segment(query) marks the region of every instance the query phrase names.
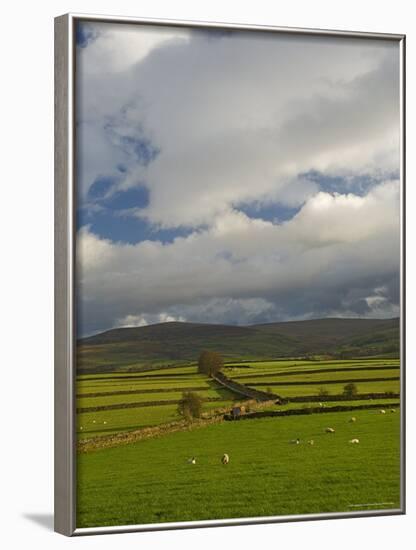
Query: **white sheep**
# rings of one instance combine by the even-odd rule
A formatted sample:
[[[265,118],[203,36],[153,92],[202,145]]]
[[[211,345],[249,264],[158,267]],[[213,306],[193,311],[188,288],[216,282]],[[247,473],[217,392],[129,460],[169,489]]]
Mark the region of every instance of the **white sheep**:
[[[229,455],[225,453],[224,454],[222,457],[221,461],[223,465],[225,465],[229,463]]]
[[[352,438],[354,439],[350,440],[350,443],[353,444],[357,444],[359,443],[359,439],[357,438]]]
[[[96,420],[93,420],[94,425],[96,422]]]
[[[356,422],[356,417],[350,417],[352,418],[348,421],[351,422]]]
[[[391,409],[390,410],[391,413],[395,413],[396,411],[397,410],[393,408]]]
[[[300,444],[300,439],[298,438],[290,441],[292,442],[290,443],[295,444]]]
[[[81,432],[83,429],[83,427],[81,425],[80,428]]]
[[[107,421],[104,421],[103,424],[107,424]]]
[[[386,411],[383,409],[382,408],[379,412],[381,413],[379,414],[386,414]]]
[[[325,431],[327,432],[325,433],[335,433],[335,429],[330,427],[327,427]]]
[[[314,440],[312,439],[308,441],[309,445],[314,445]]]
[[[188,459],[188,463],[192,464],[196,464],[196,459],[197,458],[193,457]]]

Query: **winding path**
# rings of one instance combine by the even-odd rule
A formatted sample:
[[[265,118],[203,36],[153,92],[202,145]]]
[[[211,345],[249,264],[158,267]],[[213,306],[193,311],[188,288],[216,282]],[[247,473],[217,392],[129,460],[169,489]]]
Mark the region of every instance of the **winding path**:
[[[273,393],[266,392],[259,390],[254,389],[230,379],[225,375],[221,371],[211,377],[218,383],[229,390],[242,396],[262,402],[263,401],[267,401],[279,399],[279,396]]]

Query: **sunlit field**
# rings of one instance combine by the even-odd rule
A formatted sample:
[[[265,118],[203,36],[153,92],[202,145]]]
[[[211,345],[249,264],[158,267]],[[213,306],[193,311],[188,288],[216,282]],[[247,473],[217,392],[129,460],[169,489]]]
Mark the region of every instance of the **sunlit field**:
[[[333,413],[295,417],[270,418],[221,423],[192,431],[175,433],[129,445],[78,455],[78,513],[77,522],[79,527],[244,517],[387,509],[399,508],[399,451],[400,433],[399,412],[382,414],[375,410],[355,412],[356,422],[350,423],[351,413]],[[230,463],[224,467],[220,459],[224,452],[230,455]],[[328,425],[336,430],[332,435],[324,432]],[[196,456],[196,464],[189,464],[187,459]],[[359,444],[349,443],[354,438],[359,438]],[[291,443],[299,437],[300,444]]]

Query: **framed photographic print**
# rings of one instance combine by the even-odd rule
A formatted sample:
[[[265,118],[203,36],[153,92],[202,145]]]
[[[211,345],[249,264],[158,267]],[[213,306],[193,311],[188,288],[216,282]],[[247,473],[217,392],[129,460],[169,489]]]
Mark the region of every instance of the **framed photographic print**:
[[[56,301],[55,346],[55,530],[66,535],[395,514],[404,513],[404,196],[404,35],[397,35],[71,15],[55,19],[56,131],[55,166]]]

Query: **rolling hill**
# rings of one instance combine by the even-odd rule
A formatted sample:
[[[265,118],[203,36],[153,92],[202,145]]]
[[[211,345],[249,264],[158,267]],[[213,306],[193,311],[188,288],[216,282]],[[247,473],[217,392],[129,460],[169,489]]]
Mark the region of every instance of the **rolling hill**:
[[[398,318],[390,319],[362,319],[340,318],[327,318],[321,319],[302,321],[281,322],[261,325],[256,325],[256,329],[272,334],[277,334],[297,340],[297,350],[298,354],[325,353],[347,354],[351,352],[359,355],[385,353],[399,353],[399,339],[400,327]]]
[[[119,370],[141,370],[162,365],[176,365],[196,361],[201,351],[207,349],[220,352],[226,361],[231,360],[275,359],[280,357],[299,356],[318,354],[346,357],[370,355],[399,356],[399,319],[336,319],[281,322],[249,326],[239,326],[173,322],[139,327],[111,329],[102,333],[79,340],[77,348],[77,364],[79,372],[107,372]]]

